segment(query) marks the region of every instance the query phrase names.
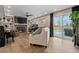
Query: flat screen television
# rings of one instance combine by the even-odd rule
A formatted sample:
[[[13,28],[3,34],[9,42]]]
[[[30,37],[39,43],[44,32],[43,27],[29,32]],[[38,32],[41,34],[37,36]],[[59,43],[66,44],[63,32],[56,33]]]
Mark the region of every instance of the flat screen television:
[[[23,17],[18,17],[18,23],[27,23],[27,19]]]

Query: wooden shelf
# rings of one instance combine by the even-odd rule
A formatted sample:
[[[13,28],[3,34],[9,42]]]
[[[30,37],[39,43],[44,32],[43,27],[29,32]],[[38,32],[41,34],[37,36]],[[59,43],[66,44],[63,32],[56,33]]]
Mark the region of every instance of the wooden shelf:
[[[28,25],[25,23],[22,24],[18,23],[14,23],[14,25]]]

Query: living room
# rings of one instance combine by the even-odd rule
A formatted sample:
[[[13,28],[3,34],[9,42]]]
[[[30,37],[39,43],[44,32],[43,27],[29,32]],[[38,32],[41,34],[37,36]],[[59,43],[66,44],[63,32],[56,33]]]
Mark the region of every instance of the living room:
[[[1,34],[0,43],[0,52],[5,53],[64,53],[62,52],[67,53],[71,52],[70,53],[76,52],[78,53],[79,51],[78,46],[79,41],[74,42],[76,41],[73,39],[77,39],[78,38],[74,37],[73,31],[72,20],[71,21],[72,15],[71,17],[72,12],[77,11],[78,11],[79,6],[73,5],[0,5],[0,33],[1,31],[0,36]],[[76,34],[78,32],[77,30]]]

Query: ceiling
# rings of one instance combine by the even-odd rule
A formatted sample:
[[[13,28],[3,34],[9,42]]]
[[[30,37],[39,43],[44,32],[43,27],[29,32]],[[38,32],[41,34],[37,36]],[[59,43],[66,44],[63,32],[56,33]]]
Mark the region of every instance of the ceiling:
[[[53,12],[54,12],[64,9],[69,8],[74,6],[72,5],[4,5],[5,15],[13,15],[20,16],[24,17],[26,15],[26,11],[27,12],[32,15],[34,16],[32,17],[37,17],[43,15]]]

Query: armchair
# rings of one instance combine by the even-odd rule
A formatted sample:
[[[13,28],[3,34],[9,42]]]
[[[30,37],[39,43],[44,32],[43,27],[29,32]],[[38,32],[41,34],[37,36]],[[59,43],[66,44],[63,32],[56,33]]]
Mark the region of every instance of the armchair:
[[[48,42],[49,42],[49,29],[48,28],[42,28],[42,31],[40,33],[37,33],[37,32],[39,32],[39,28],[36,31],[29,35],[29,43],[31,43],[31,44],[42,45],[46,47],[48,46]],[[37,33],[37,34],[36,33]]]

